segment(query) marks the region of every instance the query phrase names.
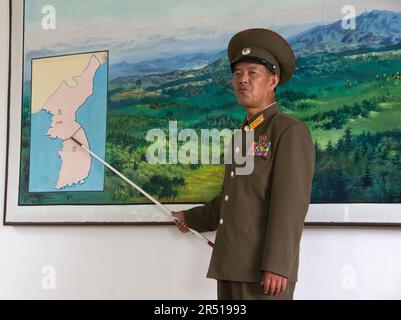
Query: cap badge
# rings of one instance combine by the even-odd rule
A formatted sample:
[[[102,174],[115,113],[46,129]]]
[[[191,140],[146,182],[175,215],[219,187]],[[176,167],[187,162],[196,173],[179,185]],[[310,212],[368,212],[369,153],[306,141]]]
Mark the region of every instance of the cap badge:
[[[244,48],[242,51],[242,55],[249,55],[251,53],[251,49],[249,48]]]

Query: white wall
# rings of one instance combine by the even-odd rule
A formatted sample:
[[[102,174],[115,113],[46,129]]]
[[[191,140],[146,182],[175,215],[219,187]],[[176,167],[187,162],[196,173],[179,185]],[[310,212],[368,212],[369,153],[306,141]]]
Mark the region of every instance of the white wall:
[[[74,299],[216,299],[215,281],[205,278],[211,252],[209,248],[192,236],[179,234],[173,226],[84,227],[0,227],[0,298],[5,299]],[[349,228],[307,228],[304,233],[301,252],[300,279],[295,295],[296,299],[401,299],[401,229]],[[0,207],[3,211],[5,163],[5,151],[8,67],[8,0],[0,0],[0,200]],[[42,268],[47,265],[55,266],[56,273],[56,290],[42,290]]]

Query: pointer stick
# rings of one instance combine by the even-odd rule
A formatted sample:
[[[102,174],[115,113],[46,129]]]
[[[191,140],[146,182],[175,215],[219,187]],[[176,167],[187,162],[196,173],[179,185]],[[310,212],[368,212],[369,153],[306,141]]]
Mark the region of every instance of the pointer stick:
[[[104,165],[133,187],[145,196],[154,203],[166,213],[174,218],[174,220],[180,220],[173,216],[170,210],[154,198],[144,190],[134,183],[129,179],[106,162],[98,156],[88,148],[73,137],[70,138],[83,149]],[[208,245],[212,247],[214,246],[213,242],[212,242],[195,230],[188,228],[191,233],[205,241]]]

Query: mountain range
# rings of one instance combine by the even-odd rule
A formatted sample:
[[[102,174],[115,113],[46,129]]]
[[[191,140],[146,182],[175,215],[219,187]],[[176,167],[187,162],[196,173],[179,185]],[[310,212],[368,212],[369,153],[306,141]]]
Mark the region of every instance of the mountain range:
[[[288,39],[293,49],[297,56],[305,56],[321,52],[338,52],[366,47],[376,49],[397,44],[401,42],[401,13],[382,10],[376,10],[369,12],[365,12],[355,18],[355,30],[343,28],[341,19],[331,24],[321,26],[317,26],[307,31],[292,37]]]
[[[300,26],[300,31],[297,35],[292,36],[287,39],[291,45],[297,58],[311,55],[322,52],[340,52],[365,48],[370,49],[380,49],[401,43],[401,12],[396,12],[385,10],[374,10],[369,12],[365,12],[356,17],[355,22],[356,30],[343,28],[341,20],[325,25],[318,25],[303,31],[305,27]],[[110,79],[113,80],[121,77],[134,76],[144,76],[152,74],[166,74],[178,70],[196,70],[207,66],[220,59],[227,59],[226,48],[218,51],[186,54],[146,61],[137,62],[133,63],[125,61],[110,65]],[[28,62],[33,57],[55,55],[56,53],[47,50],[41,54],[38,52],[29,52],[26,57]],[[26,79],[30,79],[30,63],[27,63],[25,71],[26,75]]]
[[[217,60],[226,57],[226,50],[222,50],[217,52],[188,54],[142,62],[134,63],[122,62],[112,65],[110,69],[110,78],[113,79],[123,76],[132,75],[142,76],[152,74],[165,74],[173,71],[182,70],[195,70],[203,68]]]
[[[340,52],[365,48],[378,49],[387,47],[401,43],[401,12],[395,12],[384,10],[374,10],[369,12],[365,12],[355,18],[355,30],[351,29],[343,29],[341,20],[325,25],[319,25],[302,32],[288,39],[297,57],[309,56],[321,52]],[[218,59],[227,59],[226,50],[222,50],[217,52],[182,55],[165,59],[160,59],[151,61],[132,64],[125,62],[117,64],[111,66],[111,78],[114,79],[120,76],[142,76],[155,73],[162,74],[171,72],[177,70],[194,70],[212,63]]]

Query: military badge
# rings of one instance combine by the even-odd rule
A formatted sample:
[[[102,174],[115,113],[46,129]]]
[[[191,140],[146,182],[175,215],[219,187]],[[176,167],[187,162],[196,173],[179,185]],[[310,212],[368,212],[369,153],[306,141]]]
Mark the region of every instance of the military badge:
[[[248,55],[251,53],[251,49],[249,48],[244,48],[242,51],[242,55],[245,55],[243,56]]]
[[[271,142],[268,142],[267,139],[265,141],[263,137],[262,139],[259,140],[259,142],[255,142],[254,147],[254,154],[255,156],[259,156],[265,159],[268,159],[269,152],[271,147]]]
[[[262,113],[259,117],[250,124],[249,128],[252,130],[259,126],[264,120],[264,117]]]
[[[261,135],[263,136],[259,136],[259,142],[265,141],[269,140],[268,139],[266,135]]]

